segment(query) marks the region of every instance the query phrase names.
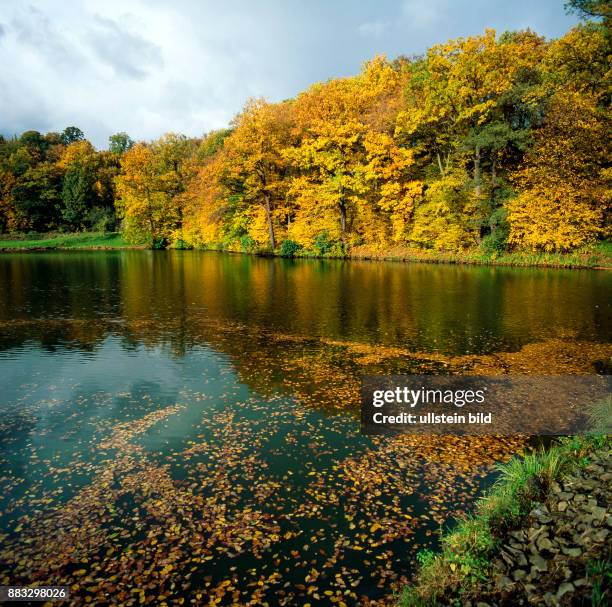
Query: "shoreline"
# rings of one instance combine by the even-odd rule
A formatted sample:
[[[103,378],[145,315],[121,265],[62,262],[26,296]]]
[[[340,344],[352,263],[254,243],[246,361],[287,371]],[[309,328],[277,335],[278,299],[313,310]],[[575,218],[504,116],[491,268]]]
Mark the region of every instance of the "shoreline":
[[[477,504],[474,514],[461,519],[453,530],[443,533],[440,551],[423,550],[417,556],[420,567],[413,581],[398,597],[398,607],[426,607],[436,605],[454,605],[458,601],[465,605],[495,605],[536,603],[544,602],[548,605],[566,605],[591,599],[593,606],[606,604],[605,578],[610,575],[610,550],[605,548],[610,518],[605,506],[609,499],[609,491],[601,481],[601,477],[609,480],[612,473],[610,437],[602,427],[603,433],[558,439],[548,450],[526,455],[499,466],[500,478]]]
[[[612,271],[612,255],[605,249],[609,247],[608,243],[600,243],[595,247],[570,253],[550,253],[512,252],[487,254],[476,249],[457,253],[445,252],[436,252],[406,247],[397,247],[381,251],[373,251],[365,247],[355,247],[349,250],[346,255],[319,255],[309,252],[299,251],[291,257],[282,255],[278,252],[263,249],[252,251],[244,251],[212,247],[203,249],[187,249],[185,250],[207,251],[263,257],[280,257],[288,259],[320,259],[417,263],[457,265],[546,268],[553,269],[583,269]],[[0,253],[18,253],[58,251],[148,250],[147,245],[131,244],[124,241],[120,233],[76,233],[72,234],[42,234],[37,238],[0,238]]]

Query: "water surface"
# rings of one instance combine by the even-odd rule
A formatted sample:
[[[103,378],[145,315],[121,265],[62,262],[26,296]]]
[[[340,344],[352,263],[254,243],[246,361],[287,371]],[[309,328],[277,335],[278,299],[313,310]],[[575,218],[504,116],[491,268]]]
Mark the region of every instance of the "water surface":
[[[440,525],[472,505],[476,494],[492,479],[493,464],[521,450],[524,438],[377,438],[360,436],[357,423],[359,379],[365,373],[463,373],[484,367],[487,372],[596,372],[609,360],[611,280],[606,272],[280,259],[192,252],[109,251],[0,255],[0,522],[6,583],[40,582],[75,585],[75,601],[103,604],[109,595],[120,601],[218,603],[324,604],[382,600],[411,573],[417,550],[435,544]]]

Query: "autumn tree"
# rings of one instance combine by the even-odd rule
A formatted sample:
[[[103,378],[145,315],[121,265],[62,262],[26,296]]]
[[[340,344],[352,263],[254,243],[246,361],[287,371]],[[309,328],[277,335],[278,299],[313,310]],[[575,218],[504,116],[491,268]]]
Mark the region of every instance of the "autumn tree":
[[[405,197],[406,172],[412,164],[412,153],[399,147],[393,135],[396,106],[393,101],[399,98],[400,92],[398,71],[384,58],[380,57],[365,65],[359,77],[335,80],[314,86],[298,97],[295,108],[300,134],[299,144],[287,150],[287,154],[298,174],[292,179],[291,194],[299,205],[292,233],[298,241],[308,246],[320,234],[325,233],[345,247],[362,239],[385,241],[390,227],[384,223],[383,213],[395,212],[404,217],[410,210],[402,207],[411,199]]]
[[[126,238],[158,247],[209,246],[248,250],[261,246],[290,252],[303,247],[319,254],[342,254],[354,246],[383,249],[398,245],[449,250],[479,248],[485,252],[524,249],[566,251],[606,236],[609,201],[606,186],[612,76],[609,3],[597,0],[570,0],[567,7],[589,20],[549,43],[530,30],[497,34],[493,31],[432,46],[422,57],[374,58],[355,76],[315,84],[294,99],[278,103],[250,100],[228,128],[207,133],[200,141],[171,133],[152,142],[135,144],[123,131],[109,137],[109,151],[96,151],[76,126],[57,134],[28,131],[10,139],[0,138],[0,230],[107,228],[114,226],[113,201],[122,219]]]
[[[285,203],[287,182],[284,178],[288,167],[288,163],[283,153],[290,140],[291,130],[290,107],[288,103],[272,104],[262,100],[251,100],[246,105],[242,113],[238,115],[233,124],[233,131],[223,141],[223,164],[220,175],[226,194],[234,203],[234,212],[248,216],[247,225],[257,241],[262,241],[261,230],[257,229],[259,221],[264,224],[268,242],[271,248],[275,249],[277,245],[277,231],[282,220],[286,218]]]
[[[85,227],[87,213],[95,204],[96,193],[94,188],[96,181],[96,176],[98,165],[96,152],[91,143],[85,140],[78,140],[67,146],[57,166],[64,171],[62,193],[62,218],[70,225],[77,228]]]
[[[517,162],[528,143],[530,130],[540,117],[541,96],[536,95],[539,78],[537,67],[545,50],[544,40],[530,32],[506,33],[498,38],[493,30],[487,30],[484,35],[460,39],[432,47],[425,57],[408,64],[410,75],[406,89],[406,106],[397,116],[397,133],[401,140],[411,142],[417,162],[423,166],[424,176],[429,183],[423,202],[426,207],[415,214],[415,231],[411,241],[426,246],[425,235],[429,235],[436,247],[474,246],[483,235],[496,229],[495,215],[503,200],[504,171]],[[444,229],[444,216],[448,224],[448,230]]]
[[[124,220],[124,230],[127,238],[134,242],[146,242],[155,248],[164,248],[172,242],[180,242],[183,218],[182,196],[192,171],[189,159],[196,147],[195,143],[182,135],[168,134],[149,145],[139,143],[135,145],[124,154],[121,161],[121,171],[116,180],[118,200],[117,209],[120,218]]]
[[[610,203],[609,178],[606,167],[610,156],[609,139],[610,120],[597,106],[593,97],[575,92],[558,92],[551,99],[542,128],[536,132],[534,146],[527,152],[524,165],[513,177],[520,194],[509,203],[510,243],[519,248],[549,251],[567,251],[593,241],[603,233],[603,218]]]

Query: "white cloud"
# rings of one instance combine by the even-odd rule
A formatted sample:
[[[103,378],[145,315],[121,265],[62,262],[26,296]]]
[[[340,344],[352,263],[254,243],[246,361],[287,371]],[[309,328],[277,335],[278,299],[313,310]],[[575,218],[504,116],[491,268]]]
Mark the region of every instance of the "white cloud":
[[[367,22],[363,23],[358,26],[357,31],[361,34],[365,36],[369,36],[378,37],[385,33],[385,32],[389,27],[389,23],[380,21],[375,21],[371,22]]]
[[[312,0],[304,3],[298,0],[172,0],[83,0],[75,3],[64,0],[0,0],[0,133],[11,135],[29,129],[60,130],[69,125],[79,126],[98,147],[105,147],[109,134],[125,130],[135,139],[153,139],[170,130],[195,136],[226,125],[250,96],[279,100],[290,97],[315,81],[356,73],[363,62],[376,54],[398,55],[422,52],[431,44],[453,37],[481,32],[487,26],[514,28],[527,21],[546,24],[545,34],[554,35],[565,31],[572,19],[564,16],[557,0],[514,0],[513,5],[480,0],[379,0],[375,3],[356,3],[352,0]]]
[[[407,23],[414,27],[422,28],[426,27],[430,27],[444,20],[448,12],[448,4],[447,0],[404,0],[402,7],[402,14]]]

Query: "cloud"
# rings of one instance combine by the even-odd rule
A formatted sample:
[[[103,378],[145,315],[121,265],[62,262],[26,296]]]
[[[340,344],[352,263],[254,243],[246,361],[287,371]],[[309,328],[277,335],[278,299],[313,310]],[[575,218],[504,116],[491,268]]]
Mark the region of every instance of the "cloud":
[[[361,34],[365,36],[369,36],[378,37],[382,35],[389,27],[389,23],[378,21],[368,22],[363,23],[358,26],[357,31]]]
[[[352,0],[267,1],[233,0],[83,0],[79,3],[62,0],[0,1],[0,133],[8,136],[30,129],[60,131],[68,125],[79,126],[97,147],[106,147],[109,134],[126,130],[134,139],[153,139],[171,130],[196,137],[209,130],[226,126],[248,97],[265,97],[273,101],[290,98],[314,82],[357,73],[363,62],[378,54],[393,56],[423,52],[429,45],[454,37],[479,33],[488,25],[504,30],[522,27],[526,21],[548,36],[560,35],[576,18],[565,16],[557,0],[514,0],[511,5],[480,0],[379,0],[375,3],[356,3]]]
[[[402,16],[411,26],[421,28],[430,27],[444,20],[446,15],[449,13],[446,0],[404,0],[402,7]]]
[[[93,19],[93,26],[88,32],[88,43],[100,60],[112,67],[115,73],[119,76],[138,79],[142,79],[153,69],[160,69],[163,65],[161,48],[155,44],[133,33],[129,32],[125,26],[111,19],[95,15]]]

